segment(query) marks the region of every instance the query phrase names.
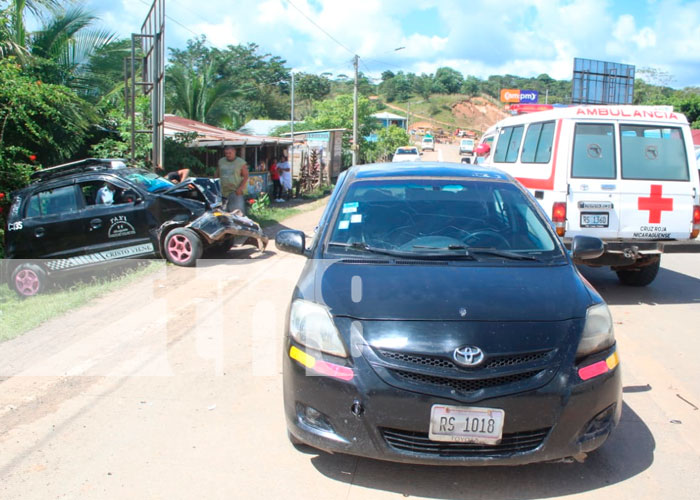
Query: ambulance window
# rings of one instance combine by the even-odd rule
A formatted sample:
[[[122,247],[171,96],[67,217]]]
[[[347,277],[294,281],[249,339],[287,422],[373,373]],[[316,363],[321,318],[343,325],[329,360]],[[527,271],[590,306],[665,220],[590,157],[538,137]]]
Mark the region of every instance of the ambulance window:
[[[674,127],[661,127],[657,125],[620,125],[621,143],[621,163],[622,177],[626,179],[689,181],[689,172],[686,151],[682,136],[681,129]]]
[[[494,162],[499,162],[514,163],[517,159],[524,128],[521,124],[520,126],[510,127],[506,127],[501,131],[494,155]]]
[[[524,140],[521,161],[524,163],[548,163],[551,158],[552,146],[554,134],[554,122],[547,122],[545,123],[536,123],[529,126]]]
[[[614,125],[598,124],[577,124],[575,130],[572,166],[572,177],[579,178],[616,178],[614,131]]]

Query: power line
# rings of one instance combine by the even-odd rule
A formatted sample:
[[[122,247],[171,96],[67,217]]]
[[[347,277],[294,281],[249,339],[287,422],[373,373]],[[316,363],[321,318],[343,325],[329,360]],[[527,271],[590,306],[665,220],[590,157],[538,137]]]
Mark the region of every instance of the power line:
[[[357,54],[351,50],[335,38],[314,21],[309,17],[301,10],[289,0],[285,0],[288,4],[296,10],[305,18],[317,28],[337,44],[341,47],[347,51],[352,55]]]

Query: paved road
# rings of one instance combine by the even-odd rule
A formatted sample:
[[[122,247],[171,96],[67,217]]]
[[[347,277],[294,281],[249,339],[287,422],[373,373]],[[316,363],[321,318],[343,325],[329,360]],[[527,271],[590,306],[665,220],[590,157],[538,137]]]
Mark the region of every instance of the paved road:
[[[621,423],[613,437],[583,464],[544,464],[511,468],[452,468],[409,466],[336,455],[298,451],[286,442],[281,393],[281,334],[286,306],[305,259],[277,252],[273,249],[264,254],[248,251],[232,252],[239,259],[205,263],[197,269],[167,267],[127,289],[117,291],[0,346],[0,498],[254,498],[353,499],[405,497],[527,499],[564,497],[637,499],[648,498],[697,499],[700,482],[700,381],[697,375],[700,314],[700,257],[684,255],[665,257],[659,277],[649,288],[635,289],[620,286],[610,271],[584,268],[584,273],[611,305],[621,354],[625,404]],[[321,214],[319,210],[288,219],[285,225],[311,231]]]

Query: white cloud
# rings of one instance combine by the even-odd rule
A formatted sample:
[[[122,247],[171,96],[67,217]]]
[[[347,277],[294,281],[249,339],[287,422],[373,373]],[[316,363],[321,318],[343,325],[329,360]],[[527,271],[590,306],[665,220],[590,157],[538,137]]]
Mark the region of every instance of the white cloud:
[[[289,66],[302,71],[350,73],[352,53],[362,55],[362,70],[378,74],[387,69],[419,72],[433,72],[442,65],[451,65],[464,73],[484,77],[493,74],[512,74],[531,77],[545,72],[555,78],[571,78],[574,57],[593,58],[662,69],[675,75],[677,85],[700,85],[700,1],[659,0],[649,3],[631,3],[628,13],[612,0],[484,0],[465,2],[461,0],[424,0],[411,3],[404,0],[292,0],[295,5],[339,42],[335,42],[284,0],[211,0],[204,2],[193,0],[167,0],[166,6],[168,17],[166,35],[168,45],[181,48],[196,33],[204,34],[215,45],[255,42],[264,50],[287,60]],[[125,36],[139,28],[148,9],[147,0],[122,0],[114,3],[107,0],[93,0],[92,5],[108,26]],[[443,27],[436,33],[412,32],[402,26],[401,19],[408,10],[422,11],[428,8],[437,8]],[[394,52],[401,45],[406,49]]]

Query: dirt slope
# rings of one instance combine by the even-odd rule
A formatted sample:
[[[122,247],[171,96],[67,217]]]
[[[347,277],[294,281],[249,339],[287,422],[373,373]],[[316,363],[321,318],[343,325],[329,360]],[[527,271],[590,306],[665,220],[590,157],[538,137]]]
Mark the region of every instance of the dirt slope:
[[[464,120],[470,123],[472,128],[482,132],[495,123],[504,118],[510,116],[508,112],[504,110],[502,106],[497,106],[490,101],[481,97],[476,97],[456,103],[452,107],[452,113],[456,118]]]

